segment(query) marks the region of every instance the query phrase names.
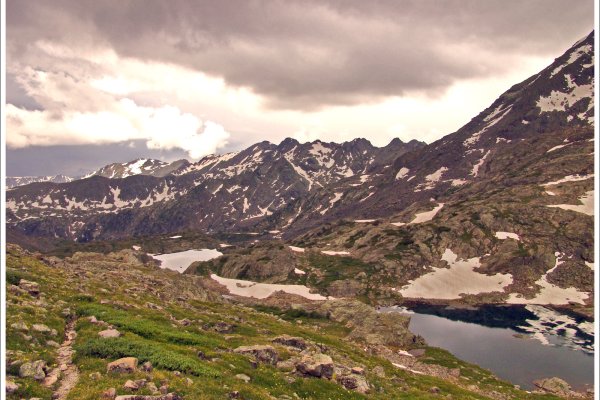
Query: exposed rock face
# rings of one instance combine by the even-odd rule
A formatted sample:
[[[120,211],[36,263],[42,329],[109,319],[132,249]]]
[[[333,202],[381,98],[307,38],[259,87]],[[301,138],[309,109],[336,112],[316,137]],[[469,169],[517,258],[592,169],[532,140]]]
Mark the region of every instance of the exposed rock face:
[[[334,371],[334,366],[332,358],[324,354],[318,353],[316,354],[309,354],[304,356],[296,365],[296,370],[302,374],[320,378],[324,378],[331,379]]]
[[[278,356],[277,352],[274,347],[267,345],[255,345],[253,346],[242,346],[235,349],[234,350],[235,353],[251,356],[257,360],[255,361],[267,364],[276,365],[278,360]]]
[[[133,357],[125,357],[112,362],[107,365],[107,372],[128,373],[135,372],[138,364],[138,359]]]

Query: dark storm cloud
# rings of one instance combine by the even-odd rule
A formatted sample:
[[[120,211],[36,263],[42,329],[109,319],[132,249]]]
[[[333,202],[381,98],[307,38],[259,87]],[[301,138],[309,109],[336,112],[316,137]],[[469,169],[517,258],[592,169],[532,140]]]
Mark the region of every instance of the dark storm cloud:
[[[313,109],[325,105],[340,105],[374,101],[386,96],[418,92],[435,95],[459,80],[502,72],[515,56],[557,54],[593,28],[593,1],[535,0],[524,1],[490,0],[318,1],[235,1],[161,0],[115,1],[61,0],[50,2],[23,0],[8,0],[7,5],[7,37],[9,62],[16,61],[34,41],[41,39],[63,43],[81,49],[109,46],[121,56],[179,64],[222,78],[231,85],[246,87],[265,97],[271,107]]]

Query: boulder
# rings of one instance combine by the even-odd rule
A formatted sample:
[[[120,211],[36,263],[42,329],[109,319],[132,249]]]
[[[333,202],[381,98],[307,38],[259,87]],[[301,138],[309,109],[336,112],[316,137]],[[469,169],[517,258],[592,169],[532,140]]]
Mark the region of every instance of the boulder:
[[[267,364],[276,365],[278,360],[278,355],[276,351],[272,346],[268,345],[256,345],[252,346],[241,346],[233,350],[235,353],[254,357],[256,361],[261,362]]]
[[[308,346],[306,342],[303,338],[299,337],[295,337],[288,335],[282,335],[277,337],[272,340],[273,343],[280,344],[286,346],[295,348],[301,350],[305,350]]]
[[[124,389],[131,390],[138,390],[139,388],[135,383],[135,382],[131,380],[127,380],[123,386]]]
[[[122,335],[121,334],[118,330],[114,329],[108,329],[99,332],[98,335],[103,338],[114,338],[119,337]]]
[[[112,362],[107,365],[107,372],[128,373],[135,372],[138,363],[138,359],[133,357],[125,357]]]
[[[545,392],[557,395],[562,397],[566,397],[570,395],[571,391],[571,386],[565,381],[557,377],[552,377],[533,381],[533,384],[540,389]]]
[[[349,390],[355,391],[359,393],[367,393],[369,390],[369,386],[366,380],[363,376],[353,374],[351,375],[339,376],[336,378],[337,382],[345,388]]]
[[[42,333],[47,333],[51,332],[51,330],[47,325],[43,324],[33,324],[32,326],[32,330]]]
[[[19,322],[11,324],[11,328],[15,329],[16,330],[25,332],[29,331],[29,327],[24,323],[22,322]]]
[[[147,361],[142,364],[141,369],[146,372],[152,372],[153,368],[153,366],[151,362],[149,361]]]
[[[250,382],[251,378],[247,375],[243,374],[239,374],[235,375],[235,378],[239,380],[244,381],[246,383]]]
[[[46,377],[46,373],[47,369],[46,362],[42,360],[38,360],[33,362],[27,362],[21,365],[19,371],[19,376],[24,378],[31,377],[37,380],[41,381]]]
[[[21,279],[19,283],[19,287],[30,295],[34,297],[38,297],[40,293],[39,284],[36,282],[30,281],[24,280],[26,279]]]
[[[301,361],[296,364],[296,370],[302,374],[321,378],[321,377],[325,378],[330,379],[333,375],[334,368],[333,361],[330,357],[324,354],[319,353],[315,354],[309,354],[304,356]]]
[[[15,392],[19,389],[19,385],[12,381],[8,380],[6,382],[6,394],[11,394]]]
[[[102,393],[102,399],[108,399],[113,400],[116,396],[116,390],[115,388],[111,388],[109,389],[108,389]]]

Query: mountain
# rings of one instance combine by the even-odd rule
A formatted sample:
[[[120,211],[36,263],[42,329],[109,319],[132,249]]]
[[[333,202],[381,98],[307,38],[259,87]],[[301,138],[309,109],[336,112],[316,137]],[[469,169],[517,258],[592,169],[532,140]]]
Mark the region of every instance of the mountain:
[[[594,201],[593,32],[539,73],[509,89],[490,106],[459,130],[431,144],[399,156],[390,165],[375,167],[359,182],[351,184],[342,179],[299,199],[270,216],[270,221],[293,221],[282,234],[291,247],[283,248],[276,242],[265,241],[227,251],[226,256],[187,270],[190,274],[210,270],[224,277],[282,283],[309,284],[321,293],[337,297],[359,297],[375,303],[384,302],[399,304],[413,301],[457,304],[543,304],[569,308],[589,317],[593,315],[594,281]],[[266,230],[278,226],[264,224]],[[293,274],[296,269],[303,271],[302,275]]]
[[[112,179],[124,178],[135,175],[145,175],[159,177],[163,177],[185,168],[191,163],[184,159],[175,161],[171,163],[164,162],[159,160],[143,158],[124,163],[115,163],[107,165],[85,176],[84,178],[88,178],[92,176],[100,176]]]
[[[88,178],[65,184],[42,183],[25,186],[11,191],[7,200],[9,227],[27,235],[58,237],[72,240],[87,241],[94,239],[156,233],[177,232],[184,229],[201,229],[209,232],[248,229],[257,226],[274,213],[297,200],[342,180],[349,187],[360,184],[367,178],[370,171],[390,164],[397,156],[424,146],[420,141],[404,143],[396,139],[382,149],[371,145],[367,140],[357,139],[343,144],[316,142],[302,144],[292,139],[286,139],[278,145],[267,142],[261,142],[237,153],[208,156],[193,164],[176,162],[168,165],[152,160],[139,160],[124,164],[113,164],[103,168]]]
[[[593,31],[543,70],[506,91],[498,99],[459,130],[431,144],[395,141],[379,149],[362,138],[341,144],[318,142],[302,144],[290,138],[277,145],[263,141],[237,153],[209,156],[163,177],[140,174],[117,179],[98,176],[63,184],[37,183],[17,188],[7,193],[7,234],[25,246],[32,237],[46,240],[63,239],[80,243],[195,231],[233,240],[233,236],[244,232],[259,241],[227,250],[227,255],[187,273],[215,271],[226,277],[307,284],[325,294],[397,303],[410,300],[459,301],[466,303],[533,303],[566,306],[588,316],[593,310],[593,281],[594,127],[594,54]],[[439,278],[459,272],[450,287]],[[281,243],[280,239],[304,251],[292,251]],[[295,277],[294,267],[307,272]]]
[[[42,182],[63,183],[70,182],[75,179],[64,175],[56,175],[54,176],[34,176],[12,177],[6,177],[6,185],[7,189],[11,189],[18,186],[22,186],[27,185],[31,183]]]

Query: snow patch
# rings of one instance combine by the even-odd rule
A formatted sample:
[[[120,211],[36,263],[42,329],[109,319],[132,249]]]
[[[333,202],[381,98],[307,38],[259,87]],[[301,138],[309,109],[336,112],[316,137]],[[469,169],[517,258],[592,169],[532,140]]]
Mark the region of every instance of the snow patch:
[[[504,232],[500,231],[495,233],[495,237],[501,240],[509,239],[513,239],[519,241],[520,241],[520,238],[518,234],[509,232]]]
[[[421,276],[399,290],[402,296],[412,298],[445,299],[455,299],[459,298],[464,294],[476,294],[494,292],[502,292],[503,288],[511,284],[513,280],[511,274],[484,275],[473,270],[481,266],[479,257],[476,257],[464,260],[458,260],[458,256],[447,248],[441,258],[448,263],[450,268],[435,268],[434,271]]]
[[[251,297],[259,299],[264,299],[277,292],[282,291],[286,293],[298,295],[311,300],[323,300],[334,299],[331,297],[325,297],[319,294],[309,292],[311,289],[303,285],[268,284],[242,280],[225,278],[212,274],[211,278],[227,288],[230,294],[246,297]]]
[[[547,205],[547,207],[555,208],[559,208],[563,209],[577,212],[592,216],[594,215],[594,190],[586,192],[587,193],[579,198],[580,204],[575,205],[569,204]]]

